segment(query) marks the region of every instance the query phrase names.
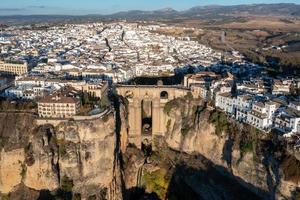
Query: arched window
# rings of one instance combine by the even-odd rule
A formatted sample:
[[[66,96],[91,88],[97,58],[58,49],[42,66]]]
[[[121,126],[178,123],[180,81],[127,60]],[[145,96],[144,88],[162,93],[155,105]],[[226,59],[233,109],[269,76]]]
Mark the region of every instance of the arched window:
[[[162,91],[160,94],[160,98],[163,99],[168,99],[168,93],[166,91]]]

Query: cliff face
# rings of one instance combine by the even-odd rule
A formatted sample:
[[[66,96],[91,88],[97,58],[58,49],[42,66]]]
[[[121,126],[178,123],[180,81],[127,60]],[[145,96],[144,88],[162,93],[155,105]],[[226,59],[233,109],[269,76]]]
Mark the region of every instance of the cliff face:
[[[114,193],[110,186],[114,184],[116,163],[115,154],[116,144],[115,123],[115,119],[113,115],[108,116],[105,120],[99,119],[91,121],[79,122],[72,121],[60,123],[57,127],[46,125],[38,127],[34,124],[34,118],[31,116],[27,116],[15,114],[1,114],[0,117],[2,118],[0,126],[2,138],[7,138],[1,142],[2,148],[0,155],[0,192],[6,194],[13,192],[18,189],[21,185],[36,190],[46,190],[53,191],[66,186],[74,194],[81,194],[81,197],[88,197],[92,195],[98,197],[102,195],[108,198],[120,198],[107,193]]]
[[[232,122],[226,124],[222,122],[214,123],[212,121],[218,121],[223,116],[218,116],[210,122],[213,111],[206,109],[194,100],[178,100],[186,102],[173,103],[174,106],[168,114],[168,132],[166,136],[166,141],[169,147],[175,150],[187,153],[198,153],[210,160],[216,165],[229,172],[247,188],[267,199],[291,198],[292,194],[300,184],[299,182],[286,181],[283,174],[278,160],[275,155],[270,153],[270,149],[267,149],[267,145],[263,144],[265,139],[257,133],[259,140],[251,138],[251,141],[257,141],[252,143],[243,143],[246,137],[249,137],[251,131],[247,130],[243,125]]]

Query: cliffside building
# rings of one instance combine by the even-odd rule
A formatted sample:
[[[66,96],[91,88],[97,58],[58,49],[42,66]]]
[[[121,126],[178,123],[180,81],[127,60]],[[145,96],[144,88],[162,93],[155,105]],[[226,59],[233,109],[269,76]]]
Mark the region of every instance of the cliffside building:
[[[79,112],[80,104],[80,100],[76,98],[72,97],[61,96],[57,94],[54,94],[43,98],[38,101],[38,111],[39,117],[46,118],[69,118],[75,115]]]

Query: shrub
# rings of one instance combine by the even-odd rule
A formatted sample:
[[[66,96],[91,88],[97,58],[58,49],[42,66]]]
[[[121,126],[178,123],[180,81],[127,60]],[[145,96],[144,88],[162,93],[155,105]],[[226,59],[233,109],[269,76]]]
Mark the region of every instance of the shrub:
[[[23,163],[21,165],[21,170],[20,175],[22,178],[23,180],[25,178],[26,172],[26,165],[27,164]]]
[[[187,95],[186,94],[184,98],[187,100],[191,101],[193,98],[193,96],[191,92],[188,92]]]
[[[181,134],[184,136],[186,136],[190,129],[190,127],[186,124],[182,126],[181,130]]]
[[[59,152],[60,156],[65,156],[67,153],[66,144],[65,146],[65,142],[62,138],[61,140],[57,140],[57,143],[59,147]]]
[[[168,116],[172,108],[172,104],[169,102],[165,104],[164,109],[164,114],[165,112]]]
[[[8,141],[8,138],[6,137],[1,137],[0,140],[0,149],[4,148]]]
[[[217,111],[214,111],[210,116],[209,118],[209,122],[214,124],[215,126],[215,131],[216,135],[221,136],[221,135],[223,132],[227,133],[229,129],[229,123],[225,114],[225,113]]]
[[[179,99],[175,99],[170,101],[165,104],[164,109],[164,114],[165,112],[168,116],[169,114],[172,109],[173,108],[177,106],[178,106],[179,102],[180,99],[178,98]]]
[[[100,107],[103,108],[108,108],[110,106],[110,102],[107,96],[106,95],[102,97],[100,101]]]
[[[240,148],[240,150],[243,155],[248,152],[253,152],[254,145],[252,141],[248,141],[245,143],[241,143]]]
[[[108,115],[106,115],[102,117],[103,122],[107,122],[109,119]]]
[[[171,119],[168,119],[166,127],[168,132],[170,129],[171,123]]]

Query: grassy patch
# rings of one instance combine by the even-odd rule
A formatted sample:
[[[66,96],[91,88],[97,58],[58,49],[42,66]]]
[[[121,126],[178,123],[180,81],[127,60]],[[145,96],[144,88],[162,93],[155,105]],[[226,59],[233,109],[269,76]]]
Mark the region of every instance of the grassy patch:
[[[151,191],[157,194],[160,199],[165,199],[169,184],[170,179],[167,174],[167,171],[163,169],[160,169],[151,173],[144,171],[144,173],[142,179],[143,184],[146,190]]]

